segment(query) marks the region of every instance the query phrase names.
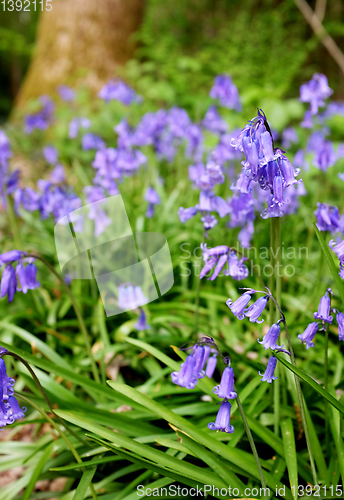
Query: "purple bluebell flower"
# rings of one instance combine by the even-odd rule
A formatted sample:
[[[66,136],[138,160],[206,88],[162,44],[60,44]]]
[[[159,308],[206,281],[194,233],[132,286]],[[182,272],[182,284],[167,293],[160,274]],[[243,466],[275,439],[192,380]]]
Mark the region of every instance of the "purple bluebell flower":
[[[335,244],[337,243],[332,239],[329,243],[329,245],[333,252],[335,252],[340,262],[344,262],[344,240],[339,243]]]
[[[40,193],[35,192],[32,188],[27,187],[22,189],[17,188],[14,193],[14,202],[15,211],[18,213],[20,205],[21,207],[22,205],[24,209],[32,212],[39,209],[41,196]]]
[[[301,168],[306,171],[308,171],[310,167],[308,160],[306,160],[305,155],[305,153],[303,149],[301,149],[296,152],[293,160],[293,164],[296,170],[297,169],[301,169]]]
[[[206,375],[208,378],[212,378],[213,375],[216,367],[217,361],[217,356],[215,352],[208,360],[206,368]]]
[[[75,91],[66,85],[58,85],[56,89],[60,97],[63,101],[70,102],[74,100],[75,100],[76,95]]]
[[[238,240],[243,248],[249,248],[251,245],[251,240],[253,236],[254,232],[254,226],[253,221],[248,221],[245,227],[244,226],[238,234]]]
[[[273,383],[271,382],[279,377],[275,377],[274,374],[277,362],[277,358],[273,356],[271,356],[268,361],[268,364],[266,370],[264,374],[259,373],[259,375],[263,377],[260,381],[265,381],[269,383]]]
[[[58,164],[51,172],[49,178],[50,181],[54,184],[61,184],[65,182],[66,180],[64,169],[64,168],[62,165]]]
[[[144,310],[141,308],[139,317],[135,325],[136,329],[139,331],[143,331],[151,328],[151,326],[147,324],[146,317]]]
[[[36,278],[37,269],[33,262],[36,260],[32,258],[28,258],[28,263],[26,267],[24,267],[23,262],[20,260],[16,267],[16,274],[20,281],[21,289],[18,288],[18,291],[22,291],[25,295],[27,292],[27,290],[34,290],[40,286],[40,282],[37,281]]]
[[[226,305],[229,307],[232,312],[239,320],[243,320],[245,316],[244,311],[251,299],[251,295],[256,292],[254,291],[256,290],[249,290],[240,296],[237,300],[233,302],[230,298],[226,301]]]
[[[43,155],[46,161],[52,165],[54,165],[57,163],[58,157],[58,153],[57,149],[54,146],[48,145],[43,149]]]
[[[27,410],[27,408],[25,407],[20,408],[19,404],[17,400],[14,396],[10,396],[8,399],[9,408],[11,419],[16,420],[20,419],[24,417]]]
[[[300,125],[302,128],[309,129],[313,128],[314,125],[313,120],[313,116],[311,111],[310,110],[306,110],[308,111],[305,111],[303,119]]]
[[[223,245],[208,249],[207,244],[202,243],[201,248],[203,252],[203,259],[205,264],[201,271],[200,276],[200,280],[217,264],[213,274],[210,279],[213,281],[219,274],[225,265],[228,259],[229,246]]]
[[[229,75],[218,75],[215,79],[214,84],[209,94],[212,99],[218,99],[221,106],[223,106],[229,109],[234,109],[239,112],[242,108],[239,95],[238,90],[234,83]]]
[[[203,224],[205,230],[207,231],[213,228],[217,223],[218,222],[214,215],[213,215],[208,214],[202,217],[201,216],[201,221]]]
[[[331,303],[331,299],[328,293],[332,293],[331,289],[327,289],[326,293],[325,294],[320,300],[318,311],[313,314],[314,318],[330,324],[331,324],[333,320],[333,316],[330,315]]]
[[[126,284],[121,284],[118,288],[118,308],[125,310],[132,310],[137,308],[140,306],[144,305],[150,301],[144,294],[141,288],[138,286],[135,287],[130,284],[124,285]]]
[[[226,132],[228,128],[227,124],[221,117],[217,110],[216,106],[212,105],[208,109],[202,122],[202,126],[206,129],[216,134],[222,134]]]
[[[266,306],[269,299],[269,295],[266,295],[261,297],[244,311],[245,317],[248,317],[251,323],[252,322],[263,323],[264,321],[263,319],[259,321],[259,318],[264,310]]]
[[[214,387],[213,391],[219,398],[234,399],[237,397],[237,393],[234,390],[234,371],[230,366],[226,366],[223,372],[220,385]]]
[[[25,256],[25,252],[17,250],[13,250],[0,254],[0,265],[4,265],[2,264],[7,263],[13,262],[20,259],[24,254]]]
[[[25,117],[25,133],[29,134],[35,129],[43,130],[47,129],[53,120],[53,115],[55,107],[54,103],[50,97],[46,95],[42,95],[39,99],[42,106],[41,110],[36,113]]]
[[[12,302],[14,296],[17,290],[17,280],[16,276],[15,271],[11,265],[7,265],[4,270],[1,279],[1,296],[2,298],[6,296],[7,294],[8,298],[8,302]]]
[[[7,169],[7,163],[9,159],[12,155],[12,153],[9,140],[5,133],[0,129],[0,167],[3,169]]]
[[[195,360],[194,372],[195,376],[199,379],[204,377],[205,375],[204,367],[207,360],[210,354],[211,350],[210,346],[206,345],[207,346],[197,345],[194,348],[194,353],[193,353]]]
[[[303,333],[298,335],[298,337],[301,341],[301,342],[306,344],[306,349],[309,349],[310,347],[314,347],[315,344],[312,342],[318,330],[318,323],[314,322],[313,322],[308,325],[306,329]]]
[[[339,230],[340,222],[340,217],[338,208],[335,206],[330,206],[324,203],[317,203],[317,209],[314,213],[317,219],[317,226],[320,231],[329,231],[333,233]]]
[[[193,207],[190,207],[185,209],[184,207],[180,207],[178,211],[178,215],[180,219],[181,222],[184,223],[195,216],[196,215],[198,211],[197,208]]]
[[[237,281],[245,279],[248,277],[249,271],[243,262],[248,259],[245,257],[238,258],[237,254],[233,251],[229,253],[228,260],[228,268],[223,271],[224,276],[230,276]]]
[[[86,129],[88,129],[91,125],[91,121],[88,119],[84,117],[76,117],[71,120],[71,121],[69,125],[69,131],[68,136],[70,139],[74,139],[77,137],[79,130],[80,127]]]
[[[328,168],[333,166],[337,160],[337,156],[335,152],[333,147],[333,143],[326,140],[319,144],[319,147],[315,150],[315,155],[313,161],[314,166],[326,173]]]
[[[82,138],[82,149],[85,150],[97,149],[97,150],[105,148],[105,144],[102,138],[90,132],[85,134]]]
[[[13,396],[14,392],[14,388],[13,387],[15,383],[14,379],[9,377],[7,373],[6,366],[4,359],[1,356],[0,361],[0,388],[2,391],[3,397],[7,399],[8,397]]]
[[[197,378],[194,373],[195,360],[193,355],[188,355],[186,359],[182,364],[179,372],[172,372],[171,375],[172,382],[188,389],[192,389],[196,386],[197,382]]]
[[[233,433],[234,429],[233,425],[230,425],[230,419],[231,405],[229,401],[225,400],[221,404],[220,408],[216,417],[215,423],[209,423],[207,427],[211,430],[216,430],[228,433]]]
[[[300,102],[308,102],[311,106],[310,110],[312,115],[316,115],[318,112],[318,108],[325,105],[324,100],[330,96],[334,92],[328,85],[328,81],[325,75],[319,73],[315,73],[310,81],[300,86]]]
[[[279,350],[283,348],[283,344],[282,346],[278,346],[277,343],[280,333],[280,325],[281,324],[277,323],[272,325],[266,335],[264,335],[262,341],[258,340],[259,343],[264,345],[265,350],[269,349],[269,348],[273,350]]]
[[[339,340],[344,341],[344,313],[338,312],[337,311],[336,318],[336,319],[338,326]]]
[[[160,204],[161,202],[160,198],[158,194],[154,189],[153,187],[148,187],[145,194],[145,200],[149,203],[146,215],[147,218],[151,218],[154,214],[154,206]]]
[[[289,149],[293,144],[297,144],[299,141],[299,137],[295,128],[291,127],[288,127],[282,131],[282,144],[283,148]]]
[[[128,106],[135,102],[141,102],[142,98],[136,94],[134,90],[128,86],[122,81],[111,80],[105,85],[104,85],[98,94],[99,97],[105,101],[108,102],[112,100],[117,100]]]

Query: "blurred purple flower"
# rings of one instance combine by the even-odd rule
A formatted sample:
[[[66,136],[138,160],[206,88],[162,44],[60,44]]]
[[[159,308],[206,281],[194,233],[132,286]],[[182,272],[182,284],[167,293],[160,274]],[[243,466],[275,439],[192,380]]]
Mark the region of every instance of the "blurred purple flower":
[[[69,87],[65,85],[58,85],[56,89],[61,99],[67,102],[71,102],[71,101],[75,100],[76,94],[74,90]]]
[[[54,103],[50,97],[46,95],[41,95],[39,100],[42,105],[41,110],[36,113],[25,117],[25,133],[29,134],[35,129],[44,130],[49,127],[53,120],[53,115],[55,107]]]
[[[234,109],[239,112],[242,108],[239,95],[238,90],[234,83],[229,75],[218,75],[215,79],[214,84],[209,94],[212,99],[218,99],[220,105],[230,109]]]
[[[128,106],[135,102],[140,103],[142,100],[142,98],[136,94],[134,90],[127,85],[122,81],[111,80],[105,85],[104,85],[98,94],[99,97],[105,101],[108,102],[112,100],[117,100]]]
[[[216,106],[212,105],[208,109],[202,122],[202,126],[206,129],[216,134],[222,134],[226,132],[228,128],[227,124],[221,117],[217,110]]]
[[[334,92],[328,85],[328,81],[325,75],[319,73],[315,73],[310,81],[300,86],[300,102],[309,102],[311,107],[310,110],[312,115],[316,115],[318,112],[318,108],[325,105],[324,100],[330,96]]]

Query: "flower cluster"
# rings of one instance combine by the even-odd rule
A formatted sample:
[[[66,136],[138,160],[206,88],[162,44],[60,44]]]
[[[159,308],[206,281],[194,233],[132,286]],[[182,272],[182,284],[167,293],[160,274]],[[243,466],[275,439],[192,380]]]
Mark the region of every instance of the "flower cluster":
[[[242,107],[241,105],[239,93],[237,88],[229,75],[218,75],[215,79],[214,84],[209,94],[212,99],[217,99],[220,105],[227,108],[231,109],[235,109],[236,111],[240,111]]]
[[[243,169],[237,181],[236,185],[232,185],[231,189],[240,191],[243,193],[250,193],[254,184],[259,184],[260,188],[271,192],[267,204],[267,208],[262,215],[263,218],[274,217],[281,217],[284,212],[283,206],[289,201],[284,198],[283,193],[284,189],[302,181],[295,178],[299,175],[299,169],[294,169],[282,150],[278,148],[274,148],[272,132],[264,114],[262,110],[258,110],[258,115],[254,118],[246,125],[237,138],[232,139],[231,145],[237,150],[245,153],[245,159],[242,163]]]
[[[215,269],[212,275],[209,279],[213,282],[223,269],[224,276],[230,276],[236,280],[241,280],[247,278],[249,272],[247,268],[243,263],[247,259],[243,257],[239,260],[236,253],[229,247],[225,245],[221,245],[213,248],[207,248],[207,244],[202,243],[201,248],[203,252],[203,259],[205,264],[200,273],[200,279],[207,275],[214,267],[216,265]],[[224,269],[226,263],[228,268]]]
[[[209,161],[205,166],[200,163],[189,167],[189,177],[194,182],[194,186],[200,189],[199,203],[194,207],[190,207],[186,209],[184,207],[180,207],[178,214],[181,221],[183,223],[195,216],[199,211],[202,215],[201,220],[203,222],[204,228],[207,231],[217,224],[217,219],[210,212],[215,212],[222,218],[229,214],[229,204],[221,197],[216,195],[213,190],[217,184],[222,184],[225,180],[222,168],[213,161]]]
[[[142,98],[136,94],[134,90],[128,86],[122,81],[110,80],[107,84],[103,86],[98,95],[102,99],[107,102],[113,100],[117,100],[128,106],[135,102],[140,103],[142,100]]]
[[[36,279],[37,270],[34,264],[35,259],[30,257],[25,258],[26,253],[18,250],[12,250],[0,255],[0,267],[5,266],[1,278],[1,297],[3,298],[7,295],[9,302],[12,302],[14,296],[17,291],[22,291],[25,295],[28,290],[32,290],[40,286],[40,284]],[[12,267],[15,263],[17,262],[16,268]],[[20,289],[18,286],[18,279],[20,284]],[[25,267],[24,264],[28,264]]]
[[[229,357],[223,357],[216,344],[212,338],[202,337],[196,344],[189,348],[191,352],[182,364],[179,372],[172,372],[171,376],[172,382],[188,389],[194,389],[198,381],[206,376],[212,379],[217,363],[217,356],[222,357],[226,365],[222,375],[220,384],[214,387],[213,391],[217,396],[223,400],[216,418],[215,423],[208,423],[208,429],[215,430],[229,433],[233,433],[234,428],[230,423],[230,417],[231,405],[229,400],[237,398],[237,394],[234,389],[234,372],[230,365]]]
[[[8,162],[12,155],[10,143],[5,133],[0,129],[0,194],[2,198],[3,205],[6,206],[6,194],[12,194],[17,186],[19,174],[19,170],[15,170],[12,174],[9,174],[8,167],[9,167]]]
[[[55,106],[51,98],[46,95],[42,95],[39,99],[42,107],[37,113],[30,115],[25,116],[25,131],[28,135],[35,129],[44,130],[48,128],[52,122],[54,117],[54,112]]]
[[[338,326],[339,336],[339,340],[344,340],[344,314],[337,311],[331,309],[331,295],[333,294],[332,290],[328,288],[324,296],[320,300],[318,311],[313,313],[314,319],[319,320],[309,324],[303,333],[298,335],[298,337],[302,343],[306,344],[306,350],[315,345],[313,341],[316,334],[319,329],[319,324],[322,329],[324,329],[325,323],[332,324],[333,320],[333,315],[332,317],[331,312],[336,312],[336,318]]]
[[[4,360],[0,356],[0,430],[3,430],[6,425],[10,425],[16,420],[23,418],[25,416],[26,408],[20,408],[19,404],[14,394],[14,388],[15,380],[9,377],[7,373],[6,366]],[[0,346],[0,355],[3,355],[8,351],[4,348]]]
[[[317,209],[314,213],[317,219],[317,226],[320,231],[328,231],[333,234],[339,232],[344,232],[344,215],[340,215],[338,208],[335,206],[330,206],[325,203],[321,203],[317,202]]]
[[[319,73],[315,73],[310,81],[300,86],[300,101],[303,102],[310,103],[310,115],[312,116],[317,115],[319,108],[325,106],[324,99],[325,99],[332,95],[333,91],[328,85],[328,81],[325,75]]]

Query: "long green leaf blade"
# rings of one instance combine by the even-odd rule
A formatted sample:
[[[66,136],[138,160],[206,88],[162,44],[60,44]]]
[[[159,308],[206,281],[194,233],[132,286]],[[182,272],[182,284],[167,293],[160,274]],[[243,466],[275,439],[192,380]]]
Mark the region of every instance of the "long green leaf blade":
[[[292,420],[289,418],[281,422],[281,429],[283,441],[285,452],[285,456],[292,493],[295,500],[297,500],[298,496],[298,471],[294,432]]]

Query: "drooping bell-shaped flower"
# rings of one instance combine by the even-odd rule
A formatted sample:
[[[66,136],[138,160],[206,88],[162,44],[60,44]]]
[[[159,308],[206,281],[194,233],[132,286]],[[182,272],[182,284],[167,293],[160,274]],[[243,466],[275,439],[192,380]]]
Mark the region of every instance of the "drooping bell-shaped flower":
[[[259,375],[263,377],[260,381],[265,381],[269,383],[273,383],[271,382],[279,377],[275,377],[274,374],[277,362],[277,358],[273,356],[272,355],[269,359],[268,364],[266,370],[264,374],[259,373]]]
[[[192,389],[196,386],[197,380],[194,373],[195,361],[193,355],[188,355],[186,359],[182,364],[179,372],[172,372],[171,375],[172,382],[188,389]]]
[[[318,323],[314,322],[313,322],[308,325],[306,329],[303,333],[298,335],[298,337],[301,341],[301,342],[306,344],[306,349],[309,349],[310,347],[314,347],[314,342],[312,342],[318,330]]]
[[[14,379],[9,377],[7,373],[5,362],[3,358],[0,358],[0,384],[2,388],[3,397],[7,400],[10,395],[11,397],[14,393],[14,389],[13,388],[15,381]]]
[[[2,298],[6,296],[7,294],[8,298],[8,302],[12,302],[14,296],[17,290],[17,280],[15,271],[11,265],[7,265],[4,270],[2,275],[1,282],[1,296]]]
[[[195,216],[196,215],[198,211],[197,208],[193,207],[190,207],[185,209],[184,207],[180,207],[178,211],[178,215],[181,222],[184,223]]]
[[[217,356],[215,352],[208,360],[206,368],[206,375],[208,378],[212,378],[213,375],[216,367],[217,361]]]
[[[230,309],[234,315],[235,316],[240,320],[244,319],[245,317],[244,311],[247,305],[251,299],[251,295],[256,292],[253,290],[249,291],[248,291],[243,294],[235,301],[234,302],[230,299],[226,300],[226,304]]]
[[[339,340],[344,341],[344,313],[338,312],[336,316],[336,318],[338,326]]]
[[[266,306],[269,299],[269,298],[270,297],[267,295],[260,297],[256,302],[247,308],[244,312],[245,316],[249,318],[250,322],[264,323],[263,319],[259,321],[259,318],[264,310]]]
[[[20,419],[24,417],[27,410],[27,408],[25,407],[20,408],[19,404],[17,400],[14,396],[10,396],[8,399],[8,403],[10,408],[10,416],[15,420]]]
[[[135,325],[135,326],[138,331],[143,331],[151,328],[151,326],[147,324],[146,317],[145,313],[143,309],[142,310],[141,308],[139,317]]]
[[[282,346],[278,346],[277,343],[280,333],[280,325],[281,324],[277,323],[272,325],[266,335],[264,335],[262,341],[258,340],[259,343],[264,345],[265,350],[270,349],[274,350],[283,348],[283,344]]]
[[[343,262],[344,260],[344,240],[341,242],[336,244],[334,240],[332,239],[329,243],[329,245],[333,252],[335,252],[339,260],[339,261]]]
[[[313,314],[314,318],[325,322],[331,324],[333,320],[333,316],[330,315],[331,301],[329,294],[332,290],[328,289],[325,294],[320,300],[318,311]]]
[[[234,433],[234,426],[230,425],[230,418],[231,406],[230,402],[225,400],[221,405],[216,418],[215,423],[209,423],[207,427],[211,430],[216,430],[228,433]]]
[[[229,255],[228,258],[228,270],[224,270],[224,274],[227,276],[231,276],[234,279],[238,281],[247,278],[249,272],[248,268],[242,263],[246,260],[246,257],[242,257],[240,260],[237,255],[233,250]]]
[[[237,393],[234,390],[234,373],[233,369],[229,365],[224,369],[221,380],[220,385],[214,387],[213,392],[221,398],[234,399],[237,397]]]

